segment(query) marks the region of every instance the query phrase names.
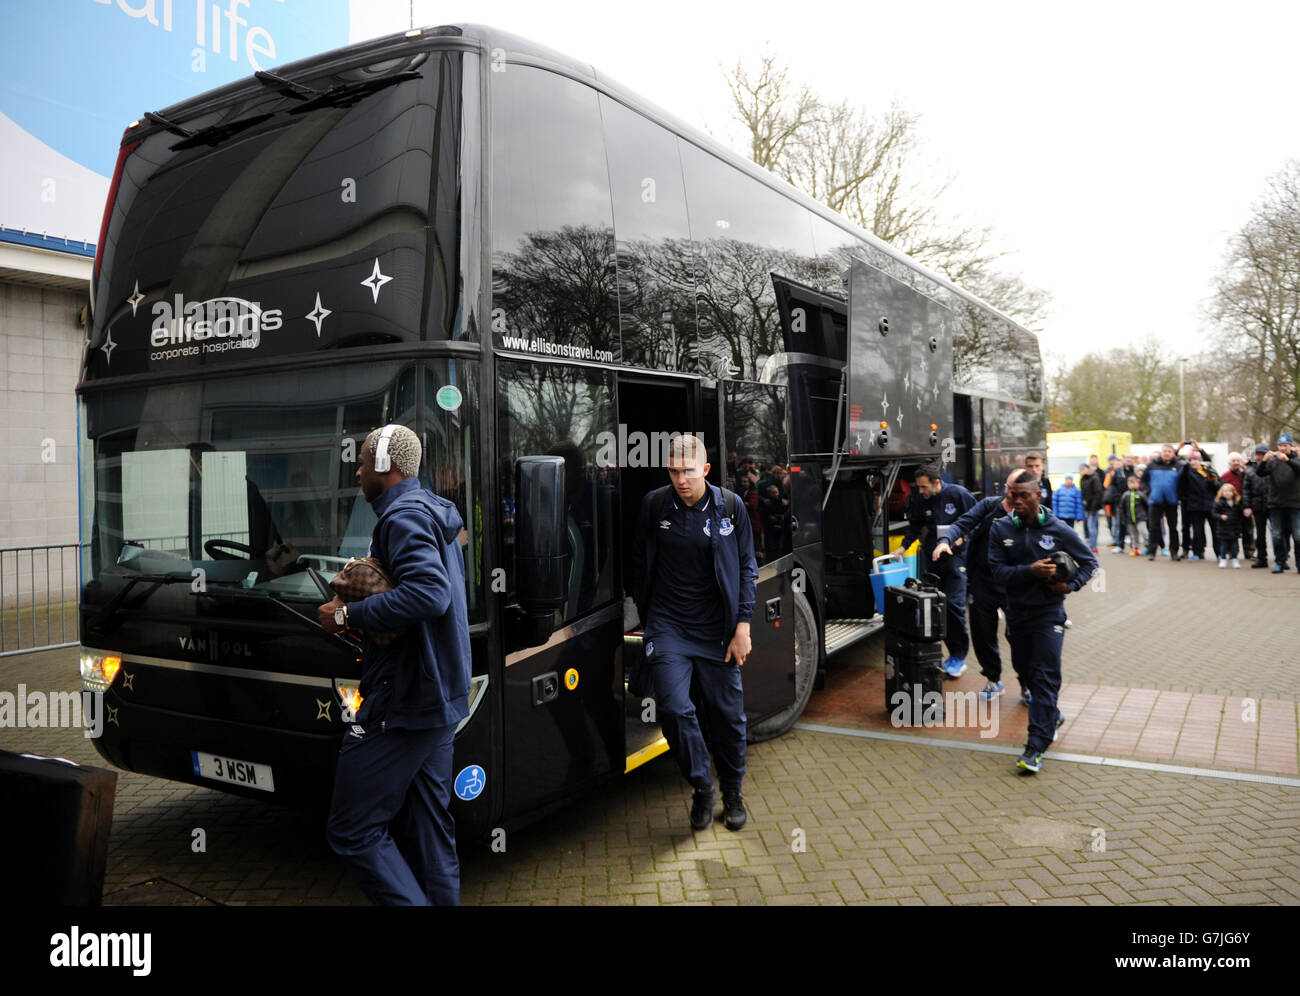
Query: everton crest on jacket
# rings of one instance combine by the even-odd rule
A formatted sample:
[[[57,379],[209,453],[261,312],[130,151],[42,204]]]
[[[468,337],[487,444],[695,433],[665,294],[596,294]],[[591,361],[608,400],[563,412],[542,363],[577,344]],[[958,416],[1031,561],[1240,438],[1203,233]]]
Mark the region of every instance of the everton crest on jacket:
[[[917,539],[921,539],[921,564],[931,564],[931,555],[939,540],[947,536],[948,527],[976,504],[976,499],[964,488],[956,484],[944,483],[941,490],[925,498],[917,492],[911,494],[909,524],[902,542],[903,547],[907,548]],[[956,548],[953,560],[960,565],[965,563],[965,548]]]
[[[1041,521],[1022,522],[1010,515],[994,520],[989,533],[989,563],[995,582],[1007,593],[1007,616],[1031,614],[1038,611],[1062,606],[1064,595],[1053,593],[1046,582],[1032,573],[1030,564],[1050,556],[1057,550],[1065,550],[1079,565],[1078,575],[1067,584],[1070,592],[1078,591],[1091,577],[1098,567],[1097,560],[1081,537],[1047,509],[1040,509]]]

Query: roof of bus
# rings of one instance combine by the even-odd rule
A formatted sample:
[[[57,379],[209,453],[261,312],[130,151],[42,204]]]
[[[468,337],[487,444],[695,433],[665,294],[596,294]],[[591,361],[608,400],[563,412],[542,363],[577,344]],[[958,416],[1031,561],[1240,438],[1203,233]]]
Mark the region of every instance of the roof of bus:
[[[408,45],[417,39],[439,37],[454,45],[457,39],[478,43],[481,51],[504,50],[508,60],[553,70],[593,84],[615,99],[656,120],[685,139],[767,185],[870,245],[902,262],[953,293],[994,314],[1030,335],[1034,333],[991,305],[805,194],[784,180],[733,151],[710,136],[625,87],[591,65],[523,37],[484,24],[462,23],[421,28],[418,35],[408,32],[383,36],[276,67],[276,75],[291,77],[298,72],[317,68],[370,51],[378,54]],[[250,79],[243,79],[162,109],[162,117],[174,118],[224,100],[248,86]],[[150,126],[142,121],[140,132],[129,129],[131,141]]]

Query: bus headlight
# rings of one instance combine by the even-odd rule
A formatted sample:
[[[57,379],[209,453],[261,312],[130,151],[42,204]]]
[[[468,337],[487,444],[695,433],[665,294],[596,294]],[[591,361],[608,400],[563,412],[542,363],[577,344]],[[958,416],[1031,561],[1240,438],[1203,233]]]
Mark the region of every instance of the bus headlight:
[[[84,689],[96,692],[106,692],[113,681],[121,666],[122,660],[121,656],[101,653],[83,647],[80,656],[80,672]]]

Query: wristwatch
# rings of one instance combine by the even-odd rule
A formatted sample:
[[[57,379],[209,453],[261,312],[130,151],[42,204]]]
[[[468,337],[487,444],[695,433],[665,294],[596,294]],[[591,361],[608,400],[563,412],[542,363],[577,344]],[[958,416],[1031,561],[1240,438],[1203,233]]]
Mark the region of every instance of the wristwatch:
[[[334,620],[336,624],[341,627],[346,628],[348,622],[346,605],[338,606],[334,611]]]

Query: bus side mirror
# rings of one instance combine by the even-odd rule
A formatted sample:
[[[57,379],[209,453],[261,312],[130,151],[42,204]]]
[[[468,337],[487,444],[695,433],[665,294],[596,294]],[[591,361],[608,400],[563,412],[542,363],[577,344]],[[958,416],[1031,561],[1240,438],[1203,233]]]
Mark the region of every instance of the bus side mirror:
[[[568,597],[569,562],[565,492],[565,463],[561,456],[523,456],[516,463],[516,504],[515,527],[516,589],[519,602],[527,616],[526,635],[528,645],[535,646],[544,644],[554,630],[556,610],[563,610]]]

